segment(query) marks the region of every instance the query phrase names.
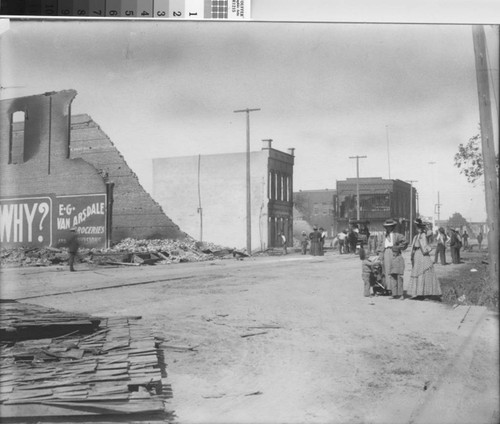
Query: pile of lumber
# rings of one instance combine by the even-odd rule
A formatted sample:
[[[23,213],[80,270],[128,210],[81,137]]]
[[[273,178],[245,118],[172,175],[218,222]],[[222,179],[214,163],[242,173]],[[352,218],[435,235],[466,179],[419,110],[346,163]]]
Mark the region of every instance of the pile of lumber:
[[[0,326],[0,340],[4,341],[15,341],[44,338],[48,336],[53,337],[58,337],[75,331],[81,334],[87,334],[91,333],[97,329],[100,323],[100,319],[83,314],[72,314],[55,309],[34,305],[26,305],[22,303],[5,301],[1,303]]]
[[[72,332],[63,336],[48,336],[49,332],[44,330],[44,338],[6,340],[2,337],[0,356],[0,416],[3,422],[28,422],[33,419],[37,422],[58,420],[65,423],[80,422],[101,422],[105,420],[117,422],[145,422],[166,422],[172,414],[166,410],[166,402],[171,396],[171,389],[166,380],[166,366],[159,342],[141,325],[139,317],[100,318],[98,327],[89,333],[84,317],[80,316],[83,328],[79,331],[75,322],[76,314],[68,314],[68,322],[72,323]],[[36,313],[45,317],[54,313],[54,309],[46,312],[39,306],[16,303],[17,308],[10,308],[2,303],[2,318],[8,317],[11,312],[17,314],[24,308],[33,330],[33,318]],[[59,311],[58,322],[63,323],[63,313]],[[47,322],[43,317],[40,321],[42,328]],[[97,322],[91,318],[88,322]]]

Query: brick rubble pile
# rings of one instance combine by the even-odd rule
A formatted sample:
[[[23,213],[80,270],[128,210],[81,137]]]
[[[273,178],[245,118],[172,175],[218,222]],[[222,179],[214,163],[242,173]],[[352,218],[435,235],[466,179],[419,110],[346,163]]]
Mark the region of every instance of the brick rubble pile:
[[[114,264],[131,264],[138,265],[167,264],[183,262],[193,262],[206,261],[228,257],[233,257],[233,249],[223,247],[207,242],[201,243],[192,239],[178,240],[162,239],[140,240],[128,238],[107,249],[92,249],[80,248],[78,255],[79,261],[97,265]],[[17,248],[0,248],[0,267],[8,267],[66,265],[69,255],[67,248],[37,247],[21,247]]]

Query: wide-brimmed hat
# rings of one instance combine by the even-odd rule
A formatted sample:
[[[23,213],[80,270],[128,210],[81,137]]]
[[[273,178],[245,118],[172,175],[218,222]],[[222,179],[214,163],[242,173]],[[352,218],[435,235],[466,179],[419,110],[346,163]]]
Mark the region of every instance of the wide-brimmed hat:
[[[420,218],[418,218],[413,222],[415,223],[417,227],[426,227],[426,224],[424,223],[423,222]]]
[[[318,230],[318,227],[317,226],[313,226],[313,230]]]
[[[458,227],[454,229],[456,230],[454,231],[459,232],[460,230],[460,228]]]
[[[397,224],[397,223],[394,219],[390,218],[391,219],[387,219],[383,224],[384,227],[396,226]]]

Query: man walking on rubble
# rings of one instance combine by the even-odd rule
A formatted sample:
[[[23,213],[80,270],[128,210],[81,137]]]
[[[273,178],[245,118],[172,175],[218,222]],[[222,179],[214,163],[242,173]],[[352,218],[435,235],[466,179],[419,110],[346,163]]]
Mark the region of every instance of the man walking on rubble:
[[[68,241],[69,257],[68,261],[69,267],[71,272],[75,272],[74,265],[75,259],[78,252],[79,246],[79,244],[78,235],[76,231],[76,227],[72,227],[70,230],[71,233],[69,238]]]

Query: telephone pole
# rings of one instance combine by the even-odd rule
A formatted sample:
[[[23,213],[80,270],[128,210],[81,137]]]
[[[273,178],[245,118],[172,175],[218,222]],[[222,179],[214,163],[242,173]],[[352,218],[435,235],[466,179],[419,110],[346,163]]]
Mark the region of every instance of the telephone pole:
[[[434,207],[432,217],[432,221],[433,229],[436,225],[436,205],[434,202]],[[432,182],[433,189],[434,189],[436,184],[435,181],[435,173],[434,169],[436,169],[433,167],[431,172],[432,172],[431,178]],[[435,165],[436,163],[435,161],[431,161],[427,163],[431,165]],[[439,193],[438,195],[438,204],[439,202]]]
[[[478,96],[482,150],[487,218],[488,230],[487,238],[488,242],[490,284],[498,284],[498,257],[499,251],[498,240],[499,210],[498,187],[496,171],[496,158],[494,146],[494,140],[490,94],[489,79],[489,70],[487,60],[486,39],[483,26],[479,25],[472,26]]]
[[[357,219],[359,222],[360,218],[360,209],[359,190],[359,159],[362,158],[367,158],[367,156],[351,156],[350,159],[356,159],[356,170],[357,174],[356,185],[357,207]]]
[[[388,179],[391,179],[390,162],[390,158],[389,141],[389,127],[390,126],[386,125],[386,131],[387,147],[388,165]]]
[[[416,180],[407,180],[405,181],[410,183],[410,229],[409,227],[410,235],[410,243],[412,243],[413,239],[413,231],[412,233],[413,227],[413,183],[415,182],[419,182]]]
[[[246,243],[246,248],[249,255],[251,254],[251,202],[250,179],[250,116],[249,118],[250,112],[259,111],[261,110],[258,108],[251,109],[247,108],[248,109],[236,110],[232,112],[237,113],[246,113],[246,198],[247,196],[246,205],[246,220],[247,224]]]

